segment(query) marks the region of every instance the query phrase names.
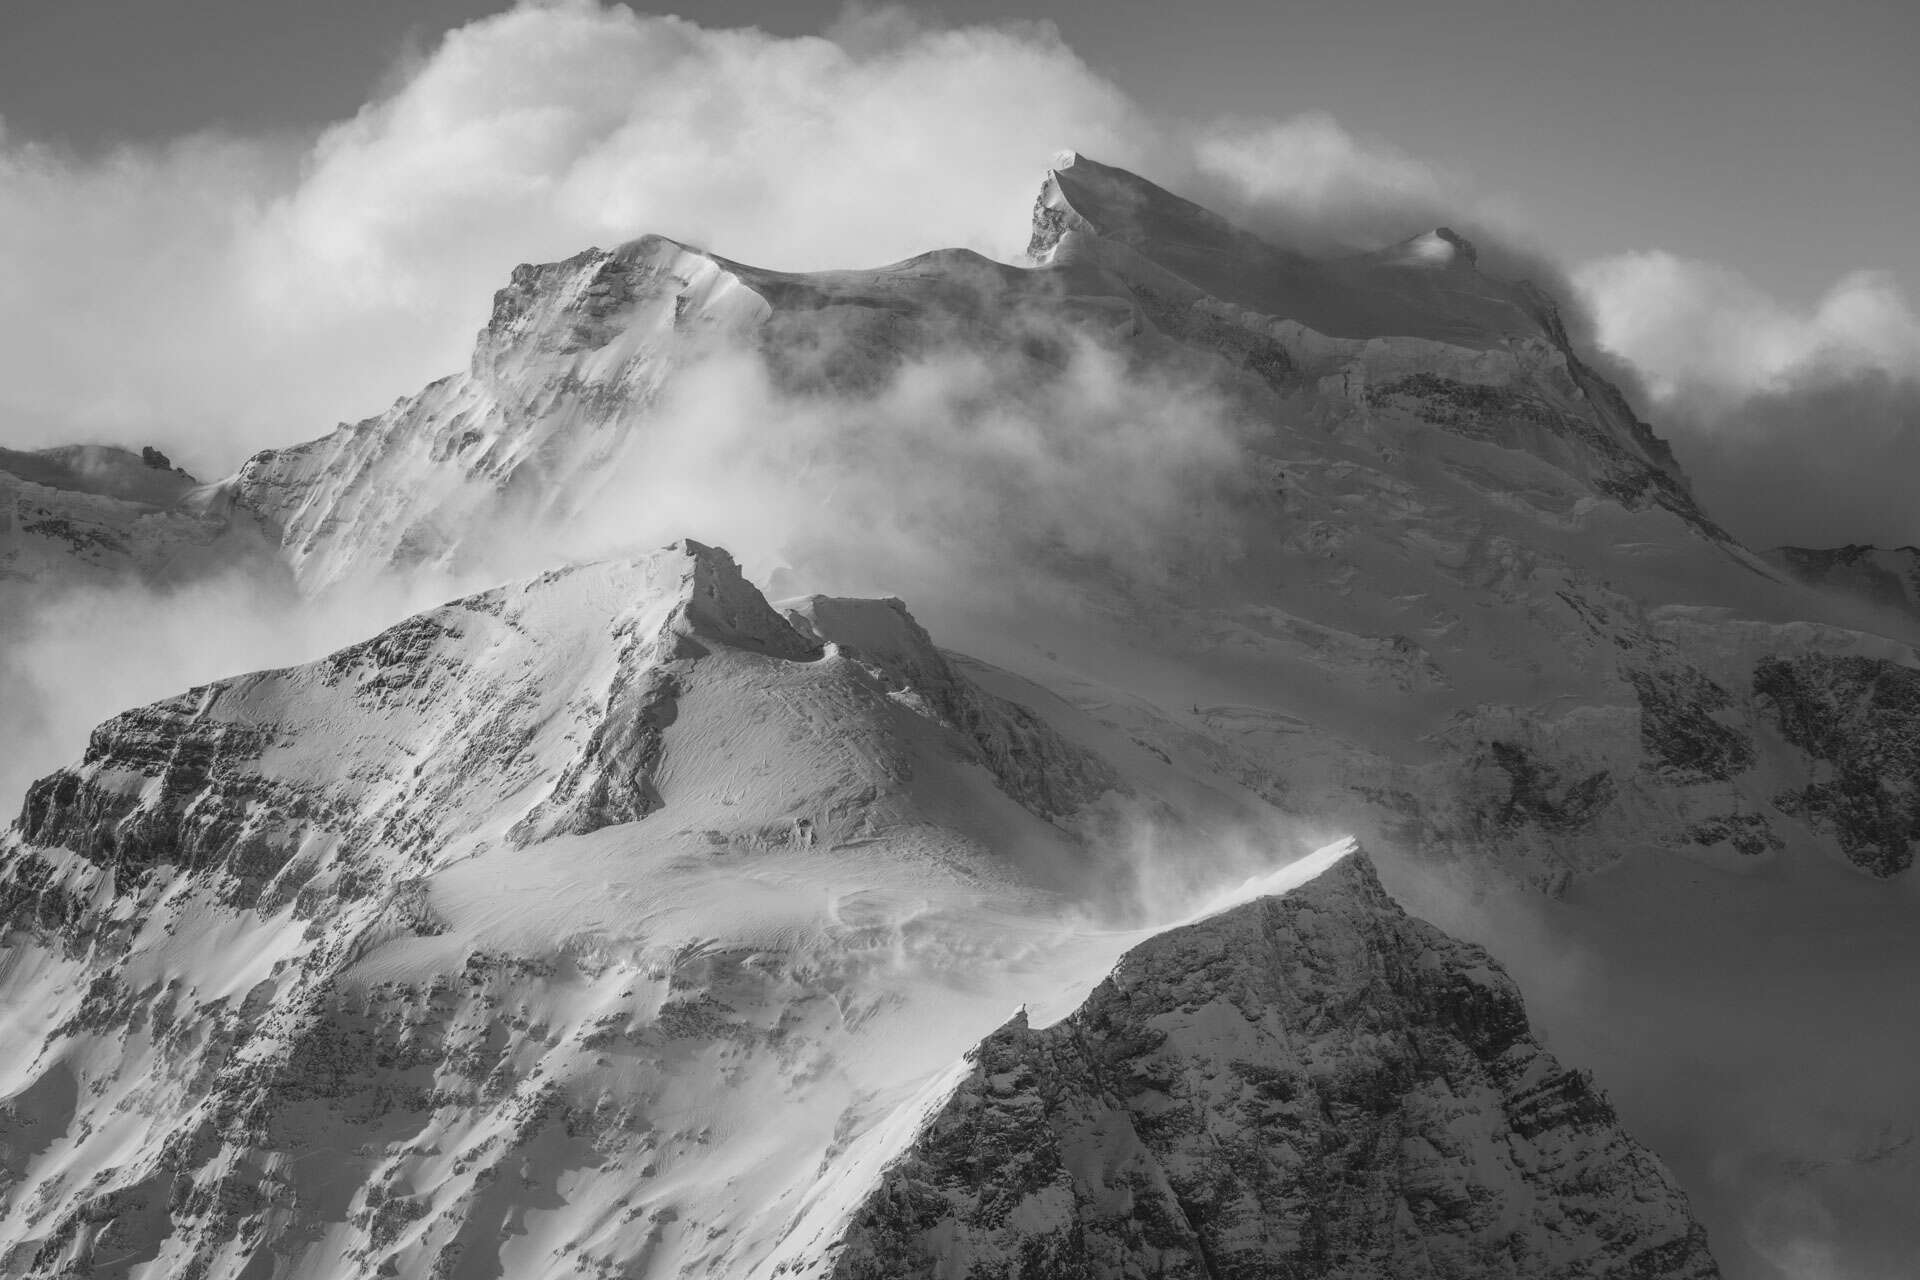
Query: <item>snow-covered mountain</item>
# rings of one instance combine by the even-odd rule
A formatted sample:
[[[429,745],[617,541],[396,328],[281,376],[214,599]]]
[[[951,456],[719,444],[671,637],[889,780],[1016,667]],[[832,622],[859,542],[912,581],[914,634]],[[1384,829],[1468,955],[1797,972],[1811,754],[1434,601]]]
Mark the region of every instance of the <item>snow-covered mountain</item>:
[[[1484,1277],[1635,1276],[1718,1277],[1704,1234],[1660,1164],[1624,1134],[1586,1075],[1560,1067],[1530,1036],[1516,989],[1485,953],[1406,916],[1380,886],[1363,853],[1350,853],[1299,887],[1162,934],[1132,949],[1070,1018],[1040,1030],[1019,1015],[969,1054],[969,1072],[861,1206],[829,1273],[852,1280],[957,1275]]]
[[[1322,263],[1274,248],[1138,177],[1069,154],[1048,176],[1036,206],[1029,270],[947,250],[877,270],[796,275],[755,269],[656,236],[513,273],[465,371],[316,442],[261,454],[212,491],[277,534],[287,563],[310,592],[341,589],[371,573],[437,569],[463,579],[529,570],[525,551],[618,507],[640,511],[683,498],[686,425],[662,423],[659,403],[714,352],[750,349],[784,395],[827,402],[822,432],[794,447],[771,425],[763,449],[815,490],[854,489],[925,446],[912,438],[894,456],[858,411],[926,352],[993,353],[1000,385],[1071,381],[1058,345],[1069,337],[1121,353],[1131,376],[1201,381],[1223,397],[1234,437],[1148,533],[1180,548],[1174,568],[1140,575],[1095,564],[1046,523],[1020,541],[1019,523],[965,510],[910,532],[964,557],[1043,567],[1066,585],[983,621],[977,601],[943,615],[942,567],[893,573],[958,646],[1104,707],[1130,731],[1185,740],[1298,816],[1390,849],[1491,863],[1497,877],[1553,886],[1615,862],[1630,845],[1764,859],[1790,839],[1837,849],[1877,873],[1911,860],[1905,829],[1859,813],[1898,805],[1908,776],[1898,769],[1848,803],[1774,803],[1819,786],[1830,766],[1776,695],[1832,688],[1818,662],[1836,656],[1897,683],[1920,628],[1812,591],[1727,539],[1697,506],[1667,448],[1573,349],[1547,297],[1481,273],[1471,244],[1444,228],[1374,254]],[[1067,671],[1035,658],[1092,627],[1102,635]],[[770,567],[799,554],[778,518],[751,558]],[[703,473],[716,507],[765,501],[764,492]],[[1809,681],[1757,683],[1761,663],[1805,658]],[[848,558],[813,556],[817,575],[848,571]]]
[[[749,1275],[829,1254],[905,1143],[922,1143],[919,1111],[944,1095],[963,1049],[1002,1019],[1009,990],[1045,1005],[1075,1002],[1140,929],[1094,927],[1089,885],[1125,873],[1106,834],[1161,773],[1145,751],[1111,761],[958,672],[896,602],[809,598],[777,612],[719,551],[689,541],[636,562],[578,567],[452,603],[308,666],[222,681],[101,725],[82,763],[36,784],[0,850],[0,895],[10,932],[4,1264],[9,1274]],[[1350,1066],[1288,1039],[1238,1046],[1254,1082],[1326,1077],[1326,1088],[1410,1097],[1394,1131],[1432,1147],[1426,1173],[1488,1202],[1516,1259],[1580,1255],[1579,1218],[1622,1257],[1673,1253],[1672,1276],[1707,1273],[1700,1233],[1661,1167],[1614,1128],[1604,1103],[1527,1041],[1517,997],[1482,954],[1408,922],[1356,860],[1298,899],[1310,920],[1262,925],[1243,908],[1217,919],[1296,933],[1301,951],[1263,962],[1282,985],[1316,972],[1336,986],[1296,1009],[1374,990],[1380,1006],[1332,1029]],[[1342,1160],[1382,1189],[1320,1218],[1356,1240],[1377,1231],[1376,1206],[1402,1200],[1425,1215],[1435,1188],[1397,1186],[1400,1158],[1368,1138]],[[1171,1004],[1240,999],[1241,976],[1160,961]],[[1461,1106],[1440,1108],[1424,1069],[1404,1073],[1458,1034],[1462,1044]],[[1232,800],[1163,786],[1162,816],[1195,828],[1232,817]],[[1540,1151],[1481,1187],[1476,1165],[1519,1124]],[[1209,921],[1150,942],[1130,964],[1222,929]],[[1249,1131],[1246,1149],[1292,1160],[1280,1137]]]
[[[0,585],[20,582],[52,585],[133,577],[159,582],[178,581],[242,561],[263,572],[270,561],[261,531],[246,517],[234,518],[219,486],[203,486],[151,446],[141,454],[106,446],[69,446],[34,451],[0,450]]]
[[[221,682],[100,726],[82,764],[51,774],[28,797],[4,848],[14,947],[0,976],[10,1042],[33,1047],[0,1061],[10,1264],[48,1272],[89,1256],[100,1274],[753,1274],[780,1261],[828,1266],[904,1231],[871,1216],[901,1194],[989,1258],[1118,1195],[1115,1171],[1068,1163],[1040,1218],[982,1226],[994,1189],[939,1171],[940,1195],[903,1191],[971,1098],[1017,1109],[1021,1098],[1075,1098],[1049,1143],[1106,1151],[1095,1111],[1118,1125],[1130,1095],[1074,1073],[1061,1038],[1079,1033],[1011,1029],[960,1056],[1021,1001],[1062,1018],[1086,1001],[1106,967],[1217,886],[1348,832],[1373,853],[1388,888],[1503,956],[1533,1003],[1543,1039],[1572,1063],[1598,1069],[1627,1129],[1672,1159],[1731,1274],[1770,1280],[1818,1255],[1834,1274],[1899,1275],[1920,1245],[1888,1187],[1920,1190],[1919,1107],[1895,1083],[1920,1038],[1887,1026],[1861,975],[1881,989],[1920,973],[1911,937],[1912,844],[1920,839],[1920,616],[1857,590],[1858,555],[1756,555],[1701,511],[1665,444],[1574,346],[1549,297],[1482,271],[1476,249],[1447,228],[1330,262],[1272,246],[1144,179],[1068,154],[1046,175],[1023,267],[948,249],[879,269],[783,274],[657,237],[522,268],[497,298],[470,365],[384,413],[200,486],[128,454],[3,456],[15,573],[168,578],[265,557],[315,602],[353,602],[369,584],[523,580],[422,614],[318,663]],[[1380,1084],[1372,1114],[1388,1127],[1437,1123],[1431,1090],[1447,1089],[1472,1131],[1350,1166],[1371,1190],[1340,1226],[1348,1261],[1415,1245],[1439,1274],[1518,1231],[1512,1274],[1697,1275],[1712,1266],[1676,1194],[1583,1083],[1541,1147],[1484,1030],[1430,1004],[1430,975],[1329,989],[1310,1051],[1298,1035],[1261,1041],[1263,1070],[1331,1053]],[[1424,952],[1465,973],[1467,955],[1338,872],[1345,956]],[[688,542],[631,558],[662,519],[706,514],[781,592],[862,590],[912,599],[943,650],[898,602],[813,596],[768,606],[727,557]],[[1131,963],[1182,1010],[1186,933],[1145,945]],[[1192,1153],[1156,1146],[1129,1169],[1180,1186]],[[1215,1131],[1215,1069],[1169,1085]],[[1446,1044],[1461,1071],[1398,1073],[1408,1045]],[[1759,1131],[1744,1113],[1820,1099],[1799,1121]],[[1013,1103],[978,1064],[1029,1064]],[[1209,937],[1292,909],[1250,909],[1195,927]],[[1593,1174],[1599,1200],[1569,1208],[1561,1177]],[[1061,1027],[1118,1016],[1109,987]],[[1573,1082],[1529,1039],[1521,1054],[1540,1077]],[[1571,1262],[1589,1229],[1612,1271]],[[1421,1168],[1481,1207],[1455,1214]],[[1497,974],[1474,987],[1519,1018]]]

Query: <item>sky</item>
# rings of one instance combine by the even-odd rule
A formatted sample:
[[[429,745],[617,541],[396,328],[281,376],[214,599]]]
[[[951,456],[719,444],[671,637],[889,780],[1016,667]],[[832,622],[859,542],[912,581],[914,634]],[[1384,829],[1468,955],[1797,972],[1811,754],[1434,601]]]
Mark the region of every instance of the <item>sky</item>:
[[[0,443],[151,436],[207,471],[359,416],[461,364],[488,297],[512,266],[659,229],[774,267],[854,265],[956,242],[1006,257],[1017,251],[1032,190],[1052,150],[1071,146],[1242,210],[1264,200],[1363,239],[1407,218],[1444,214],[1521,244],[1555,262],[1604,343],[1640,370],[1643,412],[1672,437],[1710,504],[1749,539],[1920,541],[1920,521],[1893,476],[1919,468],[1920,243],[1910,211],[1920,206],[1920,9],[1895,3],[1455,1],[1441,9],[1409,3],[1071,3],[1024,9],[982,0],[855,13],[821,0],[718,0],[681,9],[682,22],[576,2],[488,18],[495,5],[458,0],[291,5],[242,0],[12,0],[0,24]]]

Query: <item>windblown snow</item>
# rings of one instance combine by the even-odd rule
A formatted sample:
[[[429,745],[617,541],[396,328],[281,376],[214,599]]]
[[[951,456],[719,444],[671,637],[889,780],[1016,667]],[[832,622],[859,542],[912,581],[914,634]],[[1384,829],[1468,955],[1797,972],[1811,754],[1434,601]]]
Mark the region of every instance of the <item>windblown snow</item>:
[[[1720,530],[1655,432],[1578,352],[1545,293],[1483,272],[1474,246],[1446,227],[1330,261],[1281,250],[1137,176],[1067,152],[1042,181],[1024,266],[945,249],[878,269],[770,272],[657,236],[510,273],[468,366],[371,418],[200,483],[152,451],[0,452],[0,626],[10,638],[76,591],[140,590],[180,610],[216,574],[328,610],[385,610],[357,644],[184,691],[100,723],[79,760],[41,757],[0,861],[0,1272],[134,1277],[987,1275],[1698,1276],[1781,1277],[1904,1277],[1919,1254],[1911,1036],[1884,995],[1920,981],[1911,863],[1920,832],[1920,598],[1911,549],[1746,549]]]

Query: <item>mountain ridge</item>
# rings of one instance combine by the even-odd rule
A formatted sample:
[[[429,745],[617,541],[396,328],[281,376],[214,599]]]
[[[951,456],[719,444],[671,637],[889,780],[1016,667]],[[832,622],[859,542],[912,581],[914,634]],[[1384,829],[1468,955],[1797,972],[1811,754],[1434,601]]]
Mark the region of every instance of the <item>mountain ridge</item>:
[[[968,1054],[971,1071],[860,1207],[827,1275],[854,1279],[961,1274],[1168,1275],[1718,1277],[1704,1235],[1660,1163],[1618,1132],[1612,1110],[1582,1073],[1565,1071],[1532,1041],[1514,987],[1489,956],[1406,917],[1381,886],[1366,853],[1352,847],[1301,884],[1157,934],[1131,948],[1067,1021],[1036,1031],[1022,1011]],[[1396,1000],[1423,1013],[1386,1012]]]
[[[863,271],[770,273],[655,236],[512,272],[466,368],[329,437],[259,454],[182,510],[20,482],[21,504],[70,503],[122,546],[96,555],[38,533],[8,541],[9,601],[186,571],[167,551],[178,532],[218,571],[251,528],[313,612],[388,589],[457,597],[319,660],[214,683],[107,720],[81,762],[48,772],[0,853],[14,939],[1,979],[26,1055],[0,1058],[6,1267],[236,1275],[282,1246],[425,1274],[753,1274],[811,1202],[844,1216],[961,1080],[964,1051],[1030,993],[1038,1022],[1072,1013],[1135,928],[1183,921],[1240,877],[1352,831],[1397,893],[1508,959],[1560,1054],[1597,1066],[1627,1128],[1658,1140],[1732,1274],[1779,1280],[1781,1202],[1829,1213],[1835,1258],[1907,1231],[1863,1199],[1828,1135],[1908,1123],[1907,1038],[1864,993],[1916,964],[1901,917],[1919,833],[1914,620],[1732,543],[1697,506],[1664,448],[1527,286],[1497,281],[1440,231],[1334,262],[1294,258],[1140,178],[1078,159],[1053,174],[1058,233],[1029,269],[950,249]],[[1761,1151],[1736,1113],[1750,1105],[1807,1122]],[[1789,1015],[1855,1048],[1838,1056],[1766,1038]],[[1102,210],[1134,199],[1180,234],[1137,236]],[[742,554],[681,542],[657,574],[634,565],[682,527]],[[1529,932],[1542,918],[1583,933],[1575,959]],[[1899,1146],[1873,1169],[1893,1189],[1920,1183]],[[1794,973],[1770,947],[1805,936],[1827,944]],[[1615,1129],[1573,1127],[1569,1150],[1605,1153]],[[1501,1194],[1521,1204],[1556,1175],[1543,1164]],[[1765,1064],[1786,1055],[1806,1083],[1788,1098]],[[1653,1175],[1650,1223],[1682,1221]],[[1806,1120],[1817,1093],[1841,1119]]]

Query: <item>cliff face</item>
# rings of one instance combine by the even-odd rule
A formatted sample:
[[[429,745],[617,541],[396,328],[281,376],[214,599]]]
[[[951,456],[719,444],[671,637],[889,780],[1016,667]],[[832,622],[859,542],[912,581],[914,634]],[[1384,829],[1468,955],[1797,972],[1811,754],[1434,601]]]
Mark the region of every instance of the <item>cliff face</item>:
[[[0,588],[19,600],[23,586],[51,589],[132,581],[161,585],[176,584],[217,570],[246,566],[272,577],[278,554],[271,537],[245,512],[236,517],[223,485],[203,485],[149,446],[142,454],[107,446],[70,446],[31,451],[0,449]]]
[[[1897,912],[1915,838],[1914,615],[1891,607],[1905,552],[1756,557],[1700,512],[1665,447],[1575,349],[1547,298],[1483,270],[1471,244],[1443,227],[1374,253],[1321,261],[1286,252],[1135,176],[1076,157],[1047,176],[1025,268],[950,249],[879,268],[799,274],[761,270],[655,236],[512,272],[464,370],[323,439],[261,455],[209,487],[125,453],[0,456],[0,632],[19,587],[230,568],[247,531],[317,608],[376,577],[513,579],[549,567],[571,526],[662,509],[732,519],[803,590],[882,580],[973,658],[941,650],[898,602],[814,596],[773,607],[708,547],[570,569],[447,604],[317,663],[233,678],[112,718],[79,762],[34,786],[0,852],[9,1053],[0,1054],[0,1270],[322,1275],[330,1264],[411,1274],[758,1274],[784,1257],[791,1222],[839,1222],[912,1135],[940,1072],[1042,975],[1097,979],[1112,931],[1059,940],[1063,911],[1131,896],[1140,862],[1180,879],[1305,832],[1358,831],[1387,865],[1437,867],[1458,883],[1582,893],[1633,867],[1694,887],[1709,928],[1676,966],[1764,1044],[1779,1013],[1742,965],[1736,898],[1854,947],[1856,914],[1803,911],[1802,891]],[[1208,1251],[1305,1266],[1560,1268],[1591,1226],[1595,1266],[1691,1266],[1691,1239],[1582,1081],[1544,1063],[1494,978],[1416,927],[1353,918],[1356,987],[1300,955],[1318,1013],[1209,952],[1133,1030],[1097,1043],[1012,1027],[990,1040],[952,1126],[1001,1097],[1018,1187],[951,1167],[898,1194],[985,1261],[1035,1255],[1209,1266]],[[1811,1196],[1820,1141],[1783,1138],[1773,1182],[1708,1157],[1749,1132],[1707,1070],[1675,1082],[1672,1056],[1626,1000],[1590,1002],[1629,1079],[1672,1100],[1669,1151],[1721,1232],[1772,1193]],[[754,417],[709,467],[716,420],[667,410],[716,369],[752,382]],[[1912,1056],[1850,1005],[1831,1024],[1862,1065],[1902,1072]],[[1806,976],[1854,992],[1914,970],[1908,953],[1879,942],[1857,972]],[[1908,1111],[1859,1093],[1849,1123],[1896,1134]],[[1254,1132],[1229,1165],[1245,1200],[1191,1135]],[[1206,1066],[1199,1035],[1231,1005],[1236,1058]],[[875,1218],[869,1244],[910,1253],[938,1243]],[[1696,1056],[1725,1072],[1763,1056],[1712,1044]],[[1304,1046],[1342,1069],[1258,1067]],[[1103,988],[1101,1025],[1126,1026],[1128,991]],[[1797,580],[1857,587],[1880,607],[1850,606]],[[1599,946],[1641,952],[1636,912]],[[1155,1238],[1127,1233],[1118,1206],[1139,1204]],[[1288,1234],[1252,1240],[1246,1223],[1269,1212]],[[1863,1215],[1828,1199],[1837,1242]],[[858,573],[897,540],[914,553]],[[1635,1184],[1643,1217],[1608,1198]]]
[[[920,361],[981,361],[985,418],[950,428],[978,450],[1000,416],[1022,424],[1089,397],[1066,353],[1090,347],[1122,378],[1206,389],[1222,448],[1168,465],[1195,470],[1135,547],[1048,522],[1053,489],[927,495],[937,521],[909,508],[885,517],[962,563],[1005,564],[1058,585],[1017,618],[958,637],[990,659],[1048,681],[1024,635],[1101,631],[1069,678],[1115,730],[1260,794],[1295,816],[1362,833],[1378,847],[1470,861],[1492,876],[1555,889],[1643,845],[1734,861],[1770,858],[1793,839],[1820,845],[1878,875],[1899,865],[1837,838],[1812,808],[1774,803],[1817,783],[1823,764],[1783,738],[1753,689],[1759,664],[1816,653],[1899,663],[1912,636],[1795,621],[1829,616],[1822,603],[1723,535],[1695,503],[1667,448],[1574,349],[1550,299],[1483,271],[1472,245],[1445,227],[1374,253],[1320,261],[1279,249],[1135,175],[1072,156],[1049,173],[1036,206],[1029,269],[944,250],[879,269],[792,274],[761,270],[655,236],[512,274],[465,370],[332,437],[253,458],[224,490],[272,530],[305,590],[323,593],[380,572],[479,572],[598,510],[683,501],[680,453],[700,450],[700,427],[663,420],[661,407],[716,352],[750,360],[807,423],[808,443],[792,450],[773,423],[752,486],[713,476],[715,503],[768,508],[763,556],[845,567],[866,515],[852,514],[843,535],[820,535],[817,501],[884,500],[890,474],[946,455],[947,440],[872,421]],[[1018,478],[1055,447],[1066,485],[1099,442],[1043,440],[986,459],[993,475]],[[1125,697],[1144,669],[1159,687],[1218,689],[1184,716],[1150,713]],[[1075,501],[1134,529],[1090,478]],[[943,583],[919,566],[900,571],[918,598],[937,601]],[[1137,429],[1123,406],[1083,427],[1101,437]]]
[[[980,976],[1056,934],[1047,886],[1093,859],[1101,802],[1123,783],[1104,760],[956,672],[897,602],[815,601],[783,617],[719,550],[688,541],[632,562],[577,567],[453,602],[309,665],[223,680],[101,724],[81,762],[36,784],[0,847],[0,986],[10,1019],[0,1066],[0,1270],[9,1275],[258,1275],[289,1267],[313,1274],[574,1275],[580,1258],[623,1275],[735,1274],[764,1252],[790,1204],[898,1087],[945,1063],[979,1027]]]
[[[1526,282],[1507,282],[1479,271],[1475,247],[1446,227],[1375,252],[1321,260],[1276,247],[1138,176],[1068,153],[1048,175],[1036,206],[1029,256],[1067,276],[1097,274],[1120,284],[1157,327],[1190,344],[1238,349],[1246,363],[1278,385],[1308,386],[1366,404],[1378,412],[1408,414],[1429,427],[1531,454],[1591,491],[1632,508],[1659,504],[1714,538],[1725,537],[1698,508],[1669,449],[1635,416],[1619,392],[1578,358],[1552,300]]]
[[[1588,1076],[1562,1066],[1533,1039],[1515,986],[1485,953],[1406,916],[1381,888],[1364,854],[1353,853],[1301,887],[1171,931],[1135,947],[1071,1017],[1040,1030],[1018,1017],[972,1051],[970,1072],[860,1207],[830,1267],[834,1277],[1257,1277],[1717,1277],[1704,1234],[1662,1164],[1628,1137]]]

